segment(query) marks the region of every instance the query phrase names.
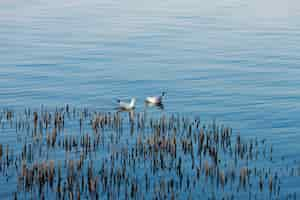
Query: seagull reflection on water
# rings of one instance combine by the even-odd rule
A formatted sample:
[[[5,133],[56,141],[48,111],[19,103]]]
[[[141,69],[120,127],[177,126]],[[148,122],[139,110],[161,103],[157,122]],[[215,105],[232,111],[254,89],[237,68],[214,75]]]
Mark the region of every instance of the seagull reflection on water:
[[[122,109],[118,108],[117,113],[126,113],[127,112],[129,117],[129,121],[132,122],[134,121],[135,115],[134,110],[132,109]]]
[[[160,110],[164,110],[164,104],[162,103],[153,103],[145,102],[146,107],[155,107],[159,109]]]

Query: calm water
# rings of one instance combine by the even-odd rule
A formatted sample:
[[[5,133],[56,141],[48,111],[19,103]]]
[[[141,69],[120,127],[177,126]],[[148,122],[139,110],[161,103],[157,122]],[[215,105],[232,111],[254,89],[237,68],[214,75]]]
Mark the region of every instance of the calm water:
[[[138,98],[137,110],[143,110],[143,100],[145,96],[159,94],[162,90],[167,92],[164,112],[178,112],[198,115],[207,120],[216,119],[229,125],[236,131],[247,137],[266,138],[273,143],[279,154],[300,161],[299,129],[300,125],[300,1],[256,0],[247,2],[239,0],[226,0],[211,2],[195,0],[191,1],[134,1],[69,1],[28,1],[24,2],[3,0],[0,4],[0,107],[5,108],[24,109],[24,107],[38,108],[42,104],[52,107],[69,104],[81,107],[90,107],[106,111],[113,110],[116,98],[129,99],[132,95]]]

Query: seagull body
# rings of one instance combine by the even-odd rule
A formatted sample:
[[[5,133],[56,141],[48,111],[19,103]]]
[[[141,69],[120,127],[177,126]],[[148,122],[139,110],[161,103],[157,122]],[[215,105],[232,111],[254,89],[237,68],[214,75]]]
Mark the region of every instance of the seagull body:
[[[130,103],[124,102],[120,101],[122,100],[117,100],[119,105],[118,106],[119,109],[127,110],[131,110],[135,108],[135,104],[136,100],[135,98],[132,98]]]
[[[162,100],[165,94],[165,91],[164,93],[163,91],[161,96],[153,96],[147,97],[145,101],[148,103],[157,104],[161,104],[162,102]]]

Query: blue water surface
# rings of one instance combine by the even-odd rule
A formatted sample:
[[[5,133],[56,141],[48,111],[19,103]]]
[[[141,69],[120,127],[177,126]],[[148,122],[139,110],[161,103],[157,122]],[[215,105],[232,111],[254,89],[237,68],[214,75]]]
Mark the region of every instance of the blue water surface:
[[[5,0],[0,2],[0,107],[24,110],[25,107],[38,108],[43,104],[53,108],[67,104],[79,107],[89,107],[101,111],[112,111],[115,106],[115,98],[129,99],[133,96],[137,97],[137,110],[141,111],[145,108],[143,101],[146,96],[159,94],[163,91],[167,92],[164,112],[193,114],[207,120],[216,120],[229,125],[237,132],[246,137],[256,137],[269,140],[274,146],[276,153],[300,161],[300,130],[300,1],[258,0],[249,1],[233,0],[210,1],[194,0],[141,1],[137,0],[115,1],[103,0],[29,1]],[[0,142],[6,141],[0,136]]]

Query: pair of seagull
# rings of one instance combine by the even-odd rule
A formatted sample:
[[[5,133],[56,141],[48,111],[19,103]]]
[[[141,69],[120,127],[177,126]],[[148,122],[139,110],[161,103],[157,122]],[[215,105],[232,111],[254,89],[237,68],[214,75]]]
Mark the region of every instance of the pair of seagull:
[[[117,100],[118,104],[118,108],[124,110],[131,110],[135,108],[136,98],[132,98],[130,102],[130,103],[120,101],[122,100]],[[161,92],[163,93],[159,96],[150,96],[145,99],[145,102],[151,104],[158,105],[162,104],[162,100],[166,93],[165,92]]]

